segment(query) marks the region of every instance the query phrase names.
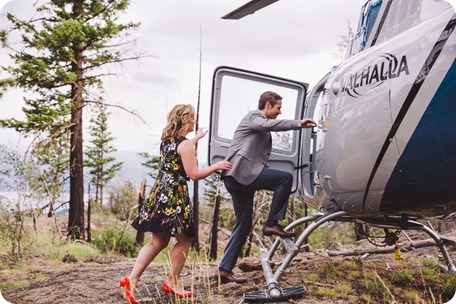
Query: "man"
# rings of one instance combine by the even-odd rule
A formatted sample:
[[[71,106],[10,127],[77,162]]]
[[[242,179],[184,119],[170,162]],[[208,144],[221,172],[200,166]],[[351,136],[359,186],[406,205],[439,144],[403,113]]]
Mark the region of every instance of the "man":
[[[274,235],[282,237],[295,237],[296,233],[285,231],[278,221],[284,219],[293,181],[293,175],[288,172],[268,168],[267,162],[272,151],[272,141],[270,131],[284,131],[303,128],[309,128],[317,124],[312,119],[294,120],[276,120],[277,116],[281,113],[282,97],[276,93],[268,91],[261,95],[258,104],[258,109],[248,113],[239,124],[234,134],[233,140],[225,159],[232,163],[232,169],[223,171],[225,187],[231,195],[236,218],[236,224],[226,248],[217,273],[223,283],[230,282],[245,283],[246,279],[235,277],[232,271],[240,254],[252,226],[254,194],[256,190],[264,189],[274,191],[269,214],[263,230],[263,235],[268,236]]]

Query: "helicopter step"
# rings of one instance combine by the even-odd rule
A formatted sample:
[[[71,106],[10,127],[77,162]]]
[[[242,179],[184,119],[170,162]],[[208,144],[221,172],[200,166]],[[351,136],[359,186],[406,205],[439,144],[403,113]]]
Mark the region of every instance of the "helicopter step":
[[[299,286],[288,288],[280,288],[276,279],[275,278],[269,262],[269,253],[263,246],[260,250],[260,259],[266,281],[267,290],[260,292],[249,292],[244,294],[244,300],[247,302],[257,302],[261,303],[281,301],[287,300],[291,298],[299,297],[306,292],[305,286]],[[298,252],[299,248],[292,242],[290,238],[279,238],[282,242],[287,250],[291,252],[293,256]]]
[[[309,229],[312,231],[322,224],[346,213],[342,211],[323,216],[319,215],[313,216],[309,216],[296,220],[284,229],[288,231],[295,227],[304,223],[315,221],[299,237],[297,243],[293,243],[290,238],[285,238],[277,237],[269,251],[268,251],[262,246],[260,250],[260,260],[262,265],[267,288],[264,292],[250,292],[244,294],[244,300],[247,302],[269,302],[285,300],[303,295],[306,291],[305,286],[300,286],[288,288],[280,288],[278,282],[293,259],[299,252],[299,250],[304,241],[303,235],[309,235],[305,233]],[[287,250],[287,254],[278,269],[273,273],[269,263],[280,243],[282,243]]]
[[[337,211],[329,214],[308,216],[294,221],[284,229],[288,231],[299,225],[309,224],[298,237],[295,243],[289,238],[276,238],[268,252],[263,246],[260,250],[260,259],[266,281],[266,290],[262,291],[245,293],[243,298],[247,302],[274,302],[287,300],[291,298],[298,297],[306,293],[306,288],[302,286],[287,288],[279,288],[279,282],[285,271],[295,256],[307,246],[306,241],[307,237],[320,226],[330,221],[341,222],[356,222],[369,225],[373,227],[388,229],[413,230],[424,232],[434,239],[435,246],[439,248],[445,262],[445,271],[452,273],[456,273],[456,268],[448,252],[446,246],[455,246],[456,242],[448,238],[442,237],[432,229],[426,225],[417,221],[403,216],[397,217],[369,218],[355,218],[349,215],[344,211]],[[273,257],[281,242],[288,252],[284,257],[282,262],[273,274],[271,267],[269,262]]]
[[[244,300],[247,302],[251,302],[262,303],[271,302],[284,301],[296,297],[300,296],[306,292],[305,286],[298,286],[296,287],[286,288],[280,289],[281,293],[279,297],[271,297],[266,291],[250,292],[244,294]]]

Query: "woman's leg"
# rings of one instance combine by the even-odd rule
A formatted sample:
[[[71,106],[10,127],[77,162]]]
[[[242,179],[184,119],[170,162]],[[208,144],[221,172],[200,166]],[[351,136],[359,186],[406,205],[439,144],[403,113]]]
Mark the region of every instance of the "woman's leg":
[[[129,280],[131,285],[131,291],[134,292],[137,283],[142,274],[148,266],[153,260],[162,250],[166,248],[170,240],[171,235],[168,233],[153,233],[150,242],[144,246],[143,246],[138,255],[133,268],[129,276]]]
[[[166,282],[175,292],[181,294],[185,292],[184,288],[179,284],[179,278],[182,270],[185,263],[188,252],[193,240],[193,238],[184,235],[176,234],[176,243],[173,248],[170,254],[170,269],[168,278]]]

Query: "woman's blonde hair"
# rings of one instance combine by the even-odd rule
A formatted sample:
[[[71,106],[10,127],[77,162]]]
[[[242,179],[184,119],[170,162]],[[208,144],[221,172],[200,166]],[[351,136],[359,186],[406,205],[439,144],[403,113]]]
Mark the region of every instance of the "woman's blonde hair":
[[[195,115],[195,111],[193,106],[189,104],[180,104],[173,107],[169,113],[167,119],[167,124],[163,130],[161,139],[164,140],[177,137],[186,135],[187,129],[187,123],[192,119],[194,119]]]

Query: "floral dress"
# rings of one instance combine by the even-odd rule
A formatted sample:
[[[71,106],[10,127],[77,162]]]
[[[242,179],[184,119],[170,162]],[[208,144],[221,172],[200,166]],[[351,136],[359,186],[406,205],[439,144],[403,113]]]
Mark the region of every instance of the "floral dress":
[[[178,145],[187,138],[181,137],[172,139],[161,143],[160,150],[160,166],[158,175],[149,195],[139,213],[132,223],[132,226],[136,229],[143,232],[169,232],[173,237],[177,234],[183,234],[193,238],[194,234],[194,228],[193,209],[190,202],[187,182],[188,178],[185,172],[181,158],[177,151]]]

